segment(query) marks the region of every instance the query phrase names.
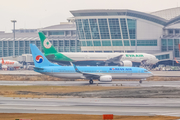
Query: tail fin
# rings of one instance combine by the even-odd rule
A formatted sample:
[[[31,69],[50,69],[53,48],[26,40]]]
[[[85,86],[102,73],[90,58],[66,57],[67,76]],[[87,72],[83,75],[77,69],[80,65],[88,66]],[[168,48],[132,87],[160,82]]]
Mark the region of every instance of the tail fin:
[[[4,61],[2,57],[2,65],[4,65]]]
[[[176,58],[174,58],[177,64],[178,63],[179,63]]]
[[[53,45],[51,43],[46,37],[43,33],[44,32],[40,32],[38,33],[40,38],[41,44],[43,48],[45,54],[53,53],[57,53],[57,51]]]
[[[47,59],[42,53],[36,46],[37,45],[31,44],[30,43],[30,48],[32,53],[33,59],[35,66],[35,67],[39,67],[52,66],[60,66],[56,64],[54,64],[52,63],[47,60]]]

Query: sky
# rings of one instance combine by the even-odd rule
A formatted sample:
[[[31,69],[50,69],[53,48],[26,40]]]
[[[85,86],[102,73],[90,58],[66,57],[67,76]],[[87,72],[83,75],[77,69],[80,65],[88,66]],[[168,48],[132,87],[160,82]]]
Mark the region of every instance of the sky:
[[[0,31],[10,32],[13,28],[13,24],[10,20],[16,20],[16,29],[34,29],[46,27],[53,25],[61,24],[59,23],[62,22],[67,22],[67,18],[73,17],[73,15],[69,12],[73,10],[94,9],[127,9],[150,13],[151,12],[177,7],[180,7],[180,1],[178,0],[0,0]]]

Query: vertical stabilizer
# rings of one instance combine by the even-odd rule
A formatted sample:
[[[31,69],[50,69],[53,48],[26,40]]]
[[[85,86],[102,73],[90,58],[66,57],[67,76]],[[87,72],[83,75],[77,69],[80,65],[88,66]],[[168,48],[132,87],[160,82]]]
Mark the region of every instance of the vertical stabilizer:
[[[47,60],[47,59],[42,53],[36,46],[37,45],[31,44],[30,43],[30,48],[32,53],[33,59],[35,66],[35,67],[39,67],[52,66],[60,66],[56,64],[54,64],[52,63]]]
[[[46,39],[46,36],[42,33],[44,32],[40,32],[38,33],[40,38],[41,44],[43,48],[45,54],[53,53],[57,53],[57,51],[53,45],[51,43],[47,37]]]
[[[2,65],[4,65],[4,61],[2,57]]]

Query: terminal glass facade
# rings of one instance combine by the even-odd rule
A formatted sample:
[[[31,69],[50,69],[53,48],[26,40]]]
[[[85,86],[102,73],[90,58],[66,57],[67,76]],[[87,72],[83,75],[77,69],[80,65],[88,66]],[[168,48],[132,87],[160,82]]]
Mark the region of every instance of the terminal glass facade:
[[[128,27],[128,28],[130,39],[136,39],[136,20],[131,19],[127,19]]]
[[[107,19],[98,19],[99,27],[101,38],[102,39],[110,39],[108,26]]]
[[[108,19],[111,36],[111,39],[121,39],[121,33],[120,29],[119,20],[116,18],[112,19]]]
[[[89,24],[91,29],[91,33],[92,39],[100,39],[99,31],[98,26],[97,19],[89,19]],[[77,23],[76,21],[76,25],[79,25]]]
[[[174,51],[173,54],[174,57],[180,57],[179,52],[179,47],[180,39],[161,39],[161,50],[162,52],[167,51]]]
[[[62,52],[79,52],[81,51],[80,44],[79,40],[75,40],[75,38],[71,39],[60,39],[58,34],[58,36],[48,37],[50,38],[48,38],[53,45],[56,49],[57,51]],[[33,39],[35,38],[30,36],[28,38],[27,36],[24,38],[20,38],[16,37],[15,44],[15,56],[19,56],[23,54],[29,54],[31,53],[29,45],[31,44],[35,44],[41,51],[43,51],[42,49],[40,39],[39,41],[38,36],[36,38],[38,39]],[[8,38],[3,39],[3,41],[0,37],[0,57],[4,57],[13,56],[13,42],[11,39],[9,42]],[[60,32],[56,32],[54,33],[58,33]],[[50,33],[50,32],[51,31],[47,32]]]
[[[130,45],[135,46],[135,42],[130,40],[136,39],[136,21],[135,19],[119,18],[99,18],[95,19],[77,19],[75,20],[76,24],[76,26],[80,41],[81,41],[81,46],[132,46]]]
[[[82,19],[83,26],[84,30],[85,38],[87,39],[91,39],[90,29],[88,19]]]
[[[128,36],[127,26],[126,19],[124,18],[122,18],[120,19],[122,32],[123,36],[123,39],[129,39]]]
[[[166,54],[162,55],[158,55],[155,57],[159,60],[168,59],[170,59],[170,55],[169,54]]]
[[[81,41],[81,46],[91,47],[92,46],[98,47],[99,46],[158,46],[158,43],[156,39],[154,40],[149,40],[143,39],[145,40],[139,40],[136,38],[137,30],[137,21],[136,19],[124,18],[98,18],[94,19],[88,18],[90,19],[77,19],[75,20],[78,33],[80,41]],[[169,46],[169,49],[172,49],[172,46]]]
[[[137,40],[137,46],[157,46],[157,40]]]
[[[123,40],[112,40],[112,45],[115,46],[123,46],[122,41]]]

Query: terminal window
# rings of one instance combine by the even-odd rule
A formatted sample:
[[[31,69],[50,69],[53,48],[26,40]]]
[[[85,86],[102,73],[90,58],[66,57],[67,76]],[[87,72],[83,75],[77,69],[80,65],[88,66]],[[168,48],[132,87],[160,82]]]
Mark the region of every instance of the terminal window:
[[[157,40],[137,40],[137,46],[157,46]]]
[[[101,46],[101,42],[99,41],[93,41],[94,46]]]
[[[108,40],[103,40],[102,42],[102,46],[111,46],[111,42]]]
[[[130,46],[129,40],[124,40],[124,46]]]
[[[83,26],[84,30],[84,32],[86,39],[91,39],[90,29],[88,19],[82,19]]]
[[[87,46],[93,46],[92,41],[85,41],[87,42]]]
[[[108,19],[109,23],[110,31],[112,40],[113,39],[121,39],[121,35],[120,30],[119,22],[118,18],[114,19],[116,18],[112,19]]]
[[[123,40],[112,40],[112,45],[115,46],[123,46],[122,41]]]
[[[110,39],[108,26],[107,21],[107,19],[98,19],[99,27],[100,31],[101,39]]]

